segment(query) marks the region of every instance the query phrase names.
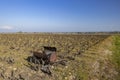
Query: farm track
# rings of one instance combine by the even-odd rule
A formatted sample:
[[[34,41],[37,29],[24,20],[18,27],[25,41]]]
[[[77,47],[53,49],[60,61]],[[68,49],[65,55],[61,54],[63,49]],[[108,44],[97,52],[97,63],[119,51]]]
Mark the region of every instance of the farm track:
[[[0,72],[0,76],[3,77],[1,80],[11,80],[9,79],[15,80],[19,79],[20,80],[23,78],[25,80],[56,80],[57,77],[57,80],[80,80],[78,79],[85,80],[115,80],[113,79],[116,74],[115,70],[114,70],[113,66],[109,61],[108,57],[111,53],[110,48],[112,44],[111,43],[112,41],[111,36],[107,35],[59,35],[51,34],[53,35],[37,34],[0,34],[0,68],[1,66]],[[57,49],[58,60],[64,59],[68,61],[64,64],[66,65],[57,64],[53,65],[50,67],[52,72],[52,77],[51,77],[48,75],[39,70],[36,71],[30,68],[36,68],[34,67],[38,65],[36,64],[30,63],[26,60],[28,56],[32,56],[33,55],[29,52],[32,50],[39,51],[39,50],[43,50],[42,46],[55,46]]]
[[[109,37],[102,42],[92,47],[83,54],[86,58],[87,56],[87,60],[89,57],[88,65],[92,65],[88,67],[91,67],[91,70],[89,75],[90,75],[89,79],[92,80],[115,80],[115,76],[116,77],[118,72],[116,71],[114,65],[112,64],[110,59],[112,54],[112,50],[113,44],[112,46],[113,42],[113,38],[112,37],[114,36],[111,36]]]

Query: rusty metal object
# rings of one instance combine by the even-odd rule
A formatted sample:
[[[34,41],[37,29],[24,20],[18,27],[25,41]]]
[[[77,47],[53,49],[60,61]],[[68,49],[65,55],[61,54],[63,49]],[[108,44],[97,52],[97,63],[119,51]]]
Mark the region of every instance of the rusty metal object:
[[[43,72],[48,74],[51,75],[51,73],[49,67],[50,64],[54,64],[56,62],[57,58],[56,51],[57,49],[54,47],[50,47],[44,46],[44,51],[32,51],[34,57],[38,60],[39,60],[42,65],[41,71],[43,71]]]
[[[50,56],[49,61],[50,59],[50,63],[52,63],[56,62],[57,58],[56,53],[54,51]]]
[[[54,47],[46,47],[45,45],[44,50],[45,51],[38,51],[40,52],[35,51],[31,52],[33,53],[33,57],[34,56],[38,59],[45,61],[45,63],[49,64],[50,63],[54,63],[57,59],[56,52],[56,48]]]

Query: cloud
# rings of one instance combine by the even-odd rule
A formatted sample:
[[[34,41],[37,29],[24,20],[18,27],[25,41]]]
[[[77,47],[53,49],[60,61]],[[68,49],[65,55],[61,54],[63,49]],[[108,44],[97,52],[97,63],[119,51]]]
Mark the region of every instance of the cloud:
[[[13,28],[13,26],[0,26],[0,29],[7,30],[12,30]]]

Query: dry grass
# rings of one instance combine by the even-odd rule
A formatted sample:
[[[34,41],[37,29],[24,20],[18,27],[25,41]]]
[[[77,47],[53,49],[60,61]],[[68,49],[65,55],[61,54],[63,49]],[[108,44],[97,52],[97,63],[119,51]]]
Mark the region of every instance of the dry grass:
[[[109,63],[109,61],[106,61],[107,57],[108,56],[102,56],[104,55],[100,53],[106,53],[110,52],[105,50],[108,49],[108,51],[110,47],[109,46],[108,47],[106,42],[109,41],[109,35],[67,35],[63,34],[59,35],[53,34],[0,34],[0,58],[5,58],[6,56],[6,59],[3,59],[0,63],[0,67],[7,69],[5,70],[1,70],[0,68],[1,73],[2,73],[6,76],[11,76],[11,71],[15,71],[13,78],[18,77],[20,78],[20,75],[26,80],[29,78],[29,80],[57,80],[93,80],[98,79],[98,80],[102,79],[103,80],[107,80],[107,79],[111,80],[114,78],[110,79],[109,78],[110,72],[104,71],[103,67],[104,68],[107,68]],[[52,70],[52,77],[51,77],[48,75],[43,73],[41,70],[37,71],[34,70],[29,67],[33,67],[37,66],[37,64],[31,63],[26,60],[28,56],[29,56],[33,55],[29,52],[32,50],[43,50],[43,47],[41,46],[55,46],[58,50],[57,49],[58,60],[59,60],[63,59],[67,61],[65,64],[67,65],[55,64],[51,66],[50,65],[51,72]],[[13,63],[8,64],[7,60],[5,60],[9,58],[7,57],[13,58],[15,62]],[[74,59],[73,60],[69,58],[67,57],[71,57]],[[112,69],[112,67],[111,67],[107,69]],[[25,74],[25,76],[23,75],[21,74]]]

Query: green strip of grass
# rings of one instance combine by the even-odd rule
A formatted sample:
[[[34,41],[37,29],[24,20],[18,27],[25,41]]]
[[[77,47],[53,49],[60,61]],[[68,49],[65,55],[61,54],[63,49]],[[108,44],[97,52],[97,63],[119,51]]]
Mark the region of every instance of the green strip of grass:
[[[115,36],[114,38],[114,42],[113,55],[113,61],[115,65],[117,72],[118,70],[118,75],[119,75],[120,75],[120,39],[120,34],[119,36]],[[120,78],[119,76],[119,80]]]

